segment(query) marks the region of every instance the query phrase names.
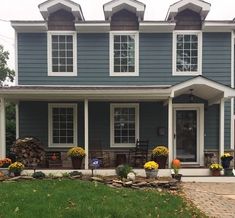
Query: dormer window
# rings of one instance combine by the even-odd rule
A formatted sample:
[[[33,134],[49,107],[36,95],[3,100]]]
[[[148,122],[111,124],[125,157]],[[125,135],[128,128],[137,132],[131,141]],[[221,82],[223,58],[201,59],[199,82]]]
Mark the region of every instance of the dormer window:
[[[138,50],[139,44],[139,37],[138,32],[134,31],[125,31],[123,32],[115,31],[110,33],[110,75],[113,76],[138,76],[139,74],[139,69],[138,62],[139,54]]]
[[[77,75],[77,71],[76,50],[76,33],[74,32],[70,32],[64,31],[66,32],[48,32],[48,75],[51,76],[75,76]]]
[[[192,75],[199,75],[201,74],[202,50],[202,33],[199,31],[194,32],[196,31],[188,32],[182,31],[178,32],[178,31],[173,33],[173,75],[183,76]]]

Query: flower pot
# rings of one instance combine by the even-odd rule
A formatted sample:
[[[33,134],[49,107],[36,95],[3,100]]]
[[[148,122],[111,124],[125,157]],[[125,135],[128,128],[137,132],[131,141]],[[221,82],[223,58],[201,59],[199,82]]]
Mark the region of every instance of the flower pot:
[[[14,176],[16,177],[21,175],[21,171],[13,171]]]
[[[167,158],[169,157],[165,156],[161,155],[162,156],[155,156],[152,158],[157,164],[158,162],[159,168],[160,169],[165,169],[166,167]]]
[[[76,169],[81,169],[82,162],[83,158],[81,157],[71,157],[72,163],[73,168]]]
[[[175,179],[180,182],[181,180],[182,174],[171,174],[172,178]]]
[[[234,176],[233,173],[233,169],[231,168],[225,168],[224,171],[224,176]]]
[[[151,170],[145,169],[146,177],[149,178],[157,178],[158,170],[157,169],[153,169]]]
[[[228,158],[224,158],[226,159],[222,159],[221,163],[224,169],[226,169],[230,167],[230,161],[232,161]]]
[[[214,176],[220,176],[220,170],[211,170],[211,175]]]

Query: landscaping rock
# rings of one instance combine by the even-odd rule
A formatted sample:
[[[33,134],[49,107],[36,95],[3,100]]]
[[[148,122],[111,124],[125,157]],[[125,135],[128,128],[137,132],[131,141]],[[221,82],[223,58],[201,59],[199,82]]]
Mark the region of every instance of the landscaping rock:
[[[116,182],[112,183],[113,188],[114,187],[121,188],[122,186],[122,184],[118,183],[114,183]]]
[[[162,192],[162,189],[161,188],[157,188],[157,189],[158,192]]]
[[[123,182],[124,181],[118,180],[114,180],[111,182],[119,184],[121,184],[122,186]]]
[[[82,176],[80,175],[74,175],[76,176],[72,176],[69,178],[74,179],[81,179]]]
[[[148,186],[148,183],[144,181],[142,182],[141,182],[133,184],[133,186],[141,187],[145,187]]]
[[[20,176],[16,176],[18,177],[13,177],[8,179],[7,181],[17,181],[22,177]]]
[[[123,185],[125,187],[131,187],[133,183],[132,181],[127,181],[129,182],[124,182]]]
[[[20,176],[20,179],[23,180],[33,180],[35,179],[31,176]]]
[[[92,182],[93,181],[99,182],[103,182],[105,181],[101,178],[97,177],[91,177]]]

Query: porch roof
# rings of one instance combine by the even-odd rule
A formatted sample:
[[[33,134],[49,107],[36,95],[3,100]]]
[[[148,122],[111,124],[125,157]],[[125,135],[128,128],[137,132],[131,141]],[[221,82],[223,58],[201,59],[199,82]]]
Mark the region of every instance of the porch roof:
[[[207,101],[211,104],[217,103],[222,98],[230,98],[235,97],[235,89],[202,76],[198,76],[172,86],[166,85],[159,86],[155,85],[151,85],[119,86],[88,86],[23,86],[1,87],[0,90],[0,96],[12,100],[65,100],[93,99],[102,100],[142,100],[146,99],[153,100],[157,100],[166,99],[170,97],[174,98],[183,94],[191,94],[192,89],[192,94]]]

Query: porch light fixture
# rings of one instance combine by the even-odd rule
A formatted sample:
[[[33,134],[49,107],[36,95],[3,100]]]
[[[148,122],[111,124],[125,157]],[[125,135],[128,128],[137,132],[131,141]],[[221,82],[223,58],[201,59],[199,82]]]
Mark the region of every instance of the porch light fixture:
[[[189,98],[190,102],[194,102],[194,100],[193,89],[190,89],[190,93]]]

